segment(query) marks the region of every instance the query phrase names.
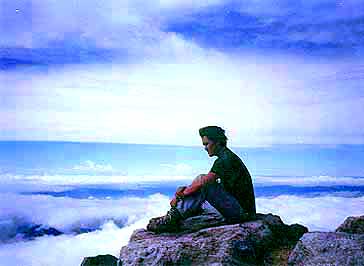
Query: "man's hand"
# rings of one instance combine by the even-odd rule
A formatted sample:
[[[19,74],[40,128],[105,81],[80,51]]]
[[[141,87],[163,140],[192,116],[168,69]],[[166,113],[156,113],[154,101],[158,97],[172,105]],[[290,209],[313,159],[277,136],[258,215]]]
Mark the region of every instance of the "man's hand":
[[[172,207],[176,207],[177,205],[177,200],[175,196],[170,202],[170,206]]]
[[[178,187],[175,193],[174,197],[170,202],[171,207],[175,207],[176,206],[179,199],[192,194],[198,191],[203,186],[208,183],[214,182],[217,178],[216,174],[212,172],[210,172],[206,175],[200,175],[195,178],[192,183],[192,184],[187,187],[183,186],[182,187]]]
[[[170,206],[172,207],[176,207],[178,200],[178,198],[182,198],[184,197],[184,193],[183,193],[186,188],[186,186],[180,186],[182,187],[178,187],[175,193],[175,194],[174,198],[170,201]]]
[[[175,197],[183,197],[184,195],[184,190],[188,187],[184,186],[180,186],[182,187],[178,187],[175,193]]]

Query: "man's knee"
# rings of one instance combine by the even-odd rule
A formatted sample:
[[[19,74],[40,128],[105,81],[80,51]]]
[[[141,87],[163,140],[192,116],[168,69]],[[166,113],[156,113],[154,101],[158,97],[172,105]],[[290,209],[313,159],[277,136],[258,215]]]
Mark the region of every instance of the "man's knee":
[[[201,174],[199,175],[193,180],[192,185],[198,186],[200,189],[201,190],[203,189],[206,184],[206,181],[204,179],[206,175],[205,174]]]
[[[198,181],[202,179],[206,174],[199,174],[199,175],[195,177],[193,181]]]
[[[176,193],[178,193],[183,192],[186,188],[186,186],[179,186],[178,188],[177,186]]]

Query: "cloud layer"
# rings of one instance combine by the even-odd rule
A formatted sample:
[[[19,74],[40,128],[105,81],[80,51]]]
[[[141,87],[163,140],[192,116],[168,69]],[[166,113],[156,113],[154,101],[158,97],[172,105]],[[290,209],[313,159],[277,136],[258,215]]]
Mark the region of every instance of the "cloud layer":
[[[133,230],[139,228],[145,227],[149,218],[164,214],[168,207],[168,197],[157,195],[144,199],[134,198],[118,200],[78,200],[63,198],[54,198],[47,196],[23,196],[7,194],[2,194],[0,222],[9,219],[10,209],[13,217],[28,217],[28,220],[48,224],[62,228],[63,230],[72,228],[75,224],[94,222],[97,218],[104,218],[104,223],[95,231],[78,235],[44,236],[32,241],[22,241],[0,245],[0,266],[6,266],[29,265],[33,266],[48,265],[56,265],[61,259],[66,266],[79,265],[85,256],[93,256],[101,254],[111,254],[117,257],[121,246],[126,244]],[[364,197],[344,198],[331,196],[314,198],[304,198],[296,196],[280,196],[272,198],[257,198],[257,211],[265,213],[271,212],[280,216],[286,224],[298,223],[308,226],[310,230],[334,230],[348,216],[361,215],[364,211]],[[124,228],[120,228],[113,223],[122,216],[128,220]],[[5,227],[1,227],[3,236]],[[13,201],[17,202],[15,207]]]
[[[364,91],[360,85],[364,73],[362,67],[354,62],[330,61],[317,63],[313,60],[302,60],[297,58],[253,56],[249,55],[234,57],[216,52],[208,52],[197,47],[193,48],[181,46],[181,59],[156,59],[140,64],[127,66],[114,64],[71,67],[44,72],[0,73],[0,78],[4,81],[0,87],[0,92],[3,96],[0,122],[2,139],[72,140],[141,143],[153,143],[199,145],[195,131],[203,125],[216,124],[233,131],[231,135],[232,145],[245,145],[280,143],[363,143],[364,120],[358,115],[364,112]],[[354,113],[358,119],[350,119]],[[213,108],[222,104],[224,108]],[[223,93],[227,87],[230,93]]]
[[[146,214],[149,216],[154,215],[159,211],[164,210],[168,207],[168,198],[161,195],[154,195],[147,198],[123,198],[118,200],[112,199],[107,200],[89,199],[56,198],[50,196],[34,195],[24,196],[13,194],[0,194],[1,202],[0,210],[1,234],[1,240],[5,242],[11,241],[16,235],[17,230],[22,226],[30,224],[39,224],[48,227],[54,228],[66,234],[74,234],[88,230],[94,231],[101,228],[106,222],[111,222],[119,227],[127,226],[141,219],[144,219]],[[160,202],[167,203],[162,209],[159,205]],[[16,202],[16,207],[12,207],[12,202]]]
[[[363,205],[364,201],[364,197],[352,198],[337,197],[329,196],[310,198],[302,198],[298,196],[289,196],[284,195],[272,198],[257,198],[257,211],[264,213],[272,213],[281,216],[284,222],[289,224],[294,223],[299,223],[308,227],[310,231],[333,231],[345,220],[347,216],[361,216],[364,210]]]
[[[309,187],[320,186],[364,186],[364,177],[345,177],[323,176],[296,176],[298,177],[290,176],[291,177],[283,176],[284,177],[276,176],[258,176],[254,178],[254,184],[260,186],[288,185],[295,186],[305,186]]]

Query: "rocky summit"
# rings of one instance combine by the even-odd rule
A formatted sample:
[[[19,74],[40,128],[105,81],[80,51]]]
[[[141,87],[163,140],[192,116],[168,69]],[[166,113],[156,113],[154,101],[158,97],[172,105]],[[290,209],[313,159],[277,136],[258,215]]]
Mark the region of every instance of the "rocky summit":
[[[338,227],[335,232],[314,232],[306,233],[298,242],[292,253],[290,255],[288,265],[307,266],[360,266],[364,265],[364,216],[358,217],[348,217],[343,224]]]
[[[287,265],[294,266],[364,266],[364,251],[363,216],[357,217],[350,217],[334,232],[309,232],[304,226],[296,224],[290,225],[284,224],[278,215],[266,214],[258,214],[256,220],[238,224],[226,224],[223,218],[217,213],[206,211],[200,215],[186,219],[181,226],[181,230],[177,233],[169,233],[157,234],[141,229],[134,231],[127,246],[122,247],[118,263],[119,266],[156,265],[166,266],[171,265],[211,265],[215,266],[226,265],[237,265],[248,266],[267,265],[282,266]],[[108,255],[84,259],[82,266],[107,266],[116,265],[117,259]]]
[[[186,219],[181,226],[181,230],[177,233],[169,233],[157,234],[141,229],[134,231],[130,239],[129,244],[121,249],[120,256],[120,265],[212,265],[216,266],[221,265],[270,265],[274,264],[274,252],[278,249],[296,242],[304,233],[308,231],[305,227],[296,224],[290,226],[283,223],[279,216],[268,214],[257,214],[257,220],[247,222],[240,224],[226,224],[221,216],[215,213],[204,213],[204,214]]]
[[[343,224],[339,226],[336,230],[336,232],[342,232],[354,234],[364,234],[364,214],[363,216],[355,217],[349,217],[345,220]]]

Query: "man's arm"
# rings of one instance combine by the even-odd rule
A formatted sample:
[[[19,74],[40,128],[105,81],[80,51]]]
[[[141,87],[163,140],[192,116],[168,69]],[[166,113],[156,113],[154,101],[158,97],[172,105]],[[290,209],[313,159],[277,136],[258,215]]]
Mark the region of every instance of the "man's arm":
[[[182,198],[186,196],[188,196],[196,192],[201,189],[202,186],[208,183],[211,183],[216,181],[217,177],[216,173],[210,172],[206,175],[200,175],[198,178],[194,179],[192,183],[187,187],[179,187],[176,192],[174,197],[171,201],[170,204],[172,207],[176,206],[177,202],[177,198]]]
[[[201,189],[201,187],[208,183],[211,183],[216,181],[217,177],[216,173],[210,172],[206,175],[202,175],[198,178],[195,179],[187,188],[182,191],[182,194],[176,196],[187,196],[192,194],[196,192]]]

